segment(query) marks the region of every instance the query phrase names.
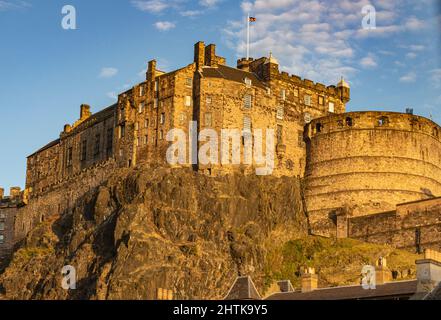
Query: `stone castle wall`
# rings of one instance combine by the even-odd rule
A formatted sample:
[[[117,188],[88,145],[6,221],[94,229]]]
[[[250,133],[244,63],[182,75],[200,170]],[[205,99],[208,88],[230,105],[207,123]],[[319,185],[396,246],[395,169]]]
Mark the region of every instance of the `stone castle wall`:
[[[360,112],[333,116],[314,120],[307,128],[307,164],[305,182],[306,187],[305,194],[310,219],[317,233],[325,232],[330,226],[329,215],[341,208],[345,208],[355,216],[360,216],[394,210],[397,204],[426,199],[441,195],[441,145],[439,134],[441,128],[430,120],[413,115],[382,112]]]
[[[348,237],[367,242],[379,244],[389,244],[395,247],[411,251],[422,252],[426,249],[441,250],[441,198],[427,200],[414,202],[398,205],[394,211],[353,218],[348,218]]]

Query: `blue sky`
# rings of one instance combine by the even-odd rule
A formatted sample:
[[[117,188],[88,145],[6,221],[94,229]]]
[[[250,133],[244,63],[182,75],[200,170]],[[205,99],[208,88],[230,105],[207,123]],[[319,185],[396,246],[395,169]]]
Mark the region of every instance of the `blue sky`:
[[[71,0],[67,2],[59,0],[0,0],[0,132],[1,136],[0,171],[0,187],[23,186],[25,179],[26,156],[45,144],[57,138],[65,123],[73,123],[78,117],[80,104],[87,103],[96,111],[113,103],[117,94],[143,80],[147,60],[158,59],[159,68],[169,71],[192,62],[193,44],[199,40],[217,44],[218,54],[225,56],[230,65],[245,54],[245,16],[248,11],[258,19],[251,30],[251,56],[258,57],[274,52],[284,70],[328,85],[335,83],[343,74],[352,84],[352,102],[347,106],[349,110],[379,110],[402,111],[407,107],[413,107],[416,113],[433,119],[441,124],[441,47],[440,0],[333,0],[258,0],[248,1],[226,0],[113,0]],[[61,26],[63,5],[75,6],[77,19],[77,30],[64,30]],[[362,8],[370,3],[376,10],[376,30],[363,30],[361,24],[363,19]]]

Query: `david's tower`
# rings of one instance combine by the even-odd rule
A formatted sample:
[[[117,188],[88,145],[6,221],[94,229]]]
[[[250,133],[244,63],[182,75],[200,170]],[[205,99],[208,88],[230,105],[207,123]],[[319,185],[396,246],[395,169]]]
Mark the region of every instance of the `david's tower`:
[[[350,100],[350,87],[348,83],[342,78],[340,82],[338,83],[337,88],[341,101],[345,104],[347,104]]]

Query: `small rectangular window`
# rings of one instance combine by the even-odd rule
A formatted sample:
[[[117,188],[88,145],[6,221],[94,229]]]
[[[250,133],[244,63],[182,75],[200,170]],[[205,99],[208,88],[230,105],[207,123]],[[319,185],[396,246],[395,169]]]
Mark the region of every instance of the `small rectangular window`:
[[[144,94],[144,88],[145,87],[141,86],[139,88],[139,95],[141,98]]]
[[[159,140],[163,140],[164,136],[163,130],[160,130],[159,133]]]
[[[155,83],[155,87],[154,88],[155,92],[158,92],[159,90],[159,80],[156,80]]]
[[[0,231],[4,231],[5,229],[5,223],[4,222],[0,222]]]
[[[135,131],[139,130],[139,123],[137,122],[135,122]]]
[[[190,96],[186,96],[185,99],[185,106],[187,107],[191,107],[191,98]]]
[[[319,105],[324,105],[325,100],[323,96],[319,96],[318,99]]]
[[[251,87],[252,85],[252,80],[248,78],[244,78],[246,79],[244,81],[247,87]]]
[[[144,123],[144,127],[147,128],[148,128],[149,124],[149,120],[147,118]]]
[[[100,145],[101,139],[99,138],[101,138],[100,134],[97,134],[95,137],[94,155],[95,158],[99,156],[100,152]]]
[[[186,78],[186,86],[188,87],[192,87],[193,85],[193,79],[189,77],[190,78]]]
[[[244,108],[247,109],[251,109],[252,107],[252,96],[248,94],[246,94],[244,98]]]
[[[329,111],[330,113],[334,113],[335,111],[335,106],[334,102],[329,102]]]
[[[86,161],[87,159],[87,140],[84,140],[82,143],[82,150],[81,157],[81,161]]]
[[[66,164],[68,167],[72,166],[73,156],[73,148],[71,147],[69,147],[67,151],[67,157]]]
[[[161,125],[165,124],[165,113],[162,113],[160,116],[160,123]]]
[[[138,113],[142,113],[144,109],[144,103],[140,103],[138,107]]]
[[[252,124],[251,122],[251,118],[248,116],[244,116],[244,120],[243,123],[244,121],[243,131],[247,133],[251,133]]]
[[[304,102],[306,106],[311,106],[311,96],[309,95],[305,95],[304,98]]]
[[[186,115],[185,113],[181,113],[179,119],[180,125],[184,125],[186,120]]]
[[[0,235],[0,244],[3,244],[5,240],[5,239],[4,235]]]
[[[285,101],[286,99],[286,90],[284,89],[282,89],[280,95],[281,100]]]
[[[205,126],[207,127],[211,127],[212,125],[212,113],[205,113]]]
[[[113,128],[109,128],[107,131],[107,156],[110,157],[113,151]]]
[[[277,142],[278,144],[282,144],[283,140],[283,127],[280,125],[278,125],[277,128]]]
[[[276,116],[278,120],[283,120],[284,118],[284,108],[283,106],[279,106],[277,109],[277,116]]]
[[[211,96],[207,96],[206,99],[206,104],[209,105],[212,103],[212,99]]]
[[[154,101],[154,107],[155,109],[158,108],[159,100],[156,98]]]
[[[125,136],[125,125],[121,125],[120,128],[119,132],[119,136],[120,138],[124,138]]]
[[[294,95],[295,97],[299,97],[299,90],[297,87],[294,91]]]

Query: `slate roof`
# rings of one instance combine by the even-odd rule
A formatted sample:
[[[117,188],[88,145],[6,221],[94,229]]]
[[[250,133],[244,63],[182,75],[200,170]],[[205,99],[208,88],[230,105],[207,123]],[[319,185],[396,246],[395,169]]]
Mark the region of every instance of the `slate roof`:
[[[428,295],[423,299],[425,300],[441,300],[441,283],[440,283],[437,288],[436,288]]]
[[[259,300],[263,300],[262,299],[257,290],[251,278],[249,277],[238,277],[224,300]]]
[[[270,296],[265,300],[376,300],[374,299],[383,300],[401,298],[411,298],[416,293],[418,281],[414,280],[415,281],[407,281],[393,282],[382,285],[377,285],[376,290],[365,290],[360,286],[351,286],[320,289],[307,293],[296,292],[282,293],[277,293]]]
[[[243,83],[245,78],[252,80],[252,85],[265,89],[267,88],[262,81],[258,78],[256,74],[238,69],[223,65],[219,65],[216,67],[203,67],[202,72],[202,76],[205,78],[221,78],[232,81]]]

